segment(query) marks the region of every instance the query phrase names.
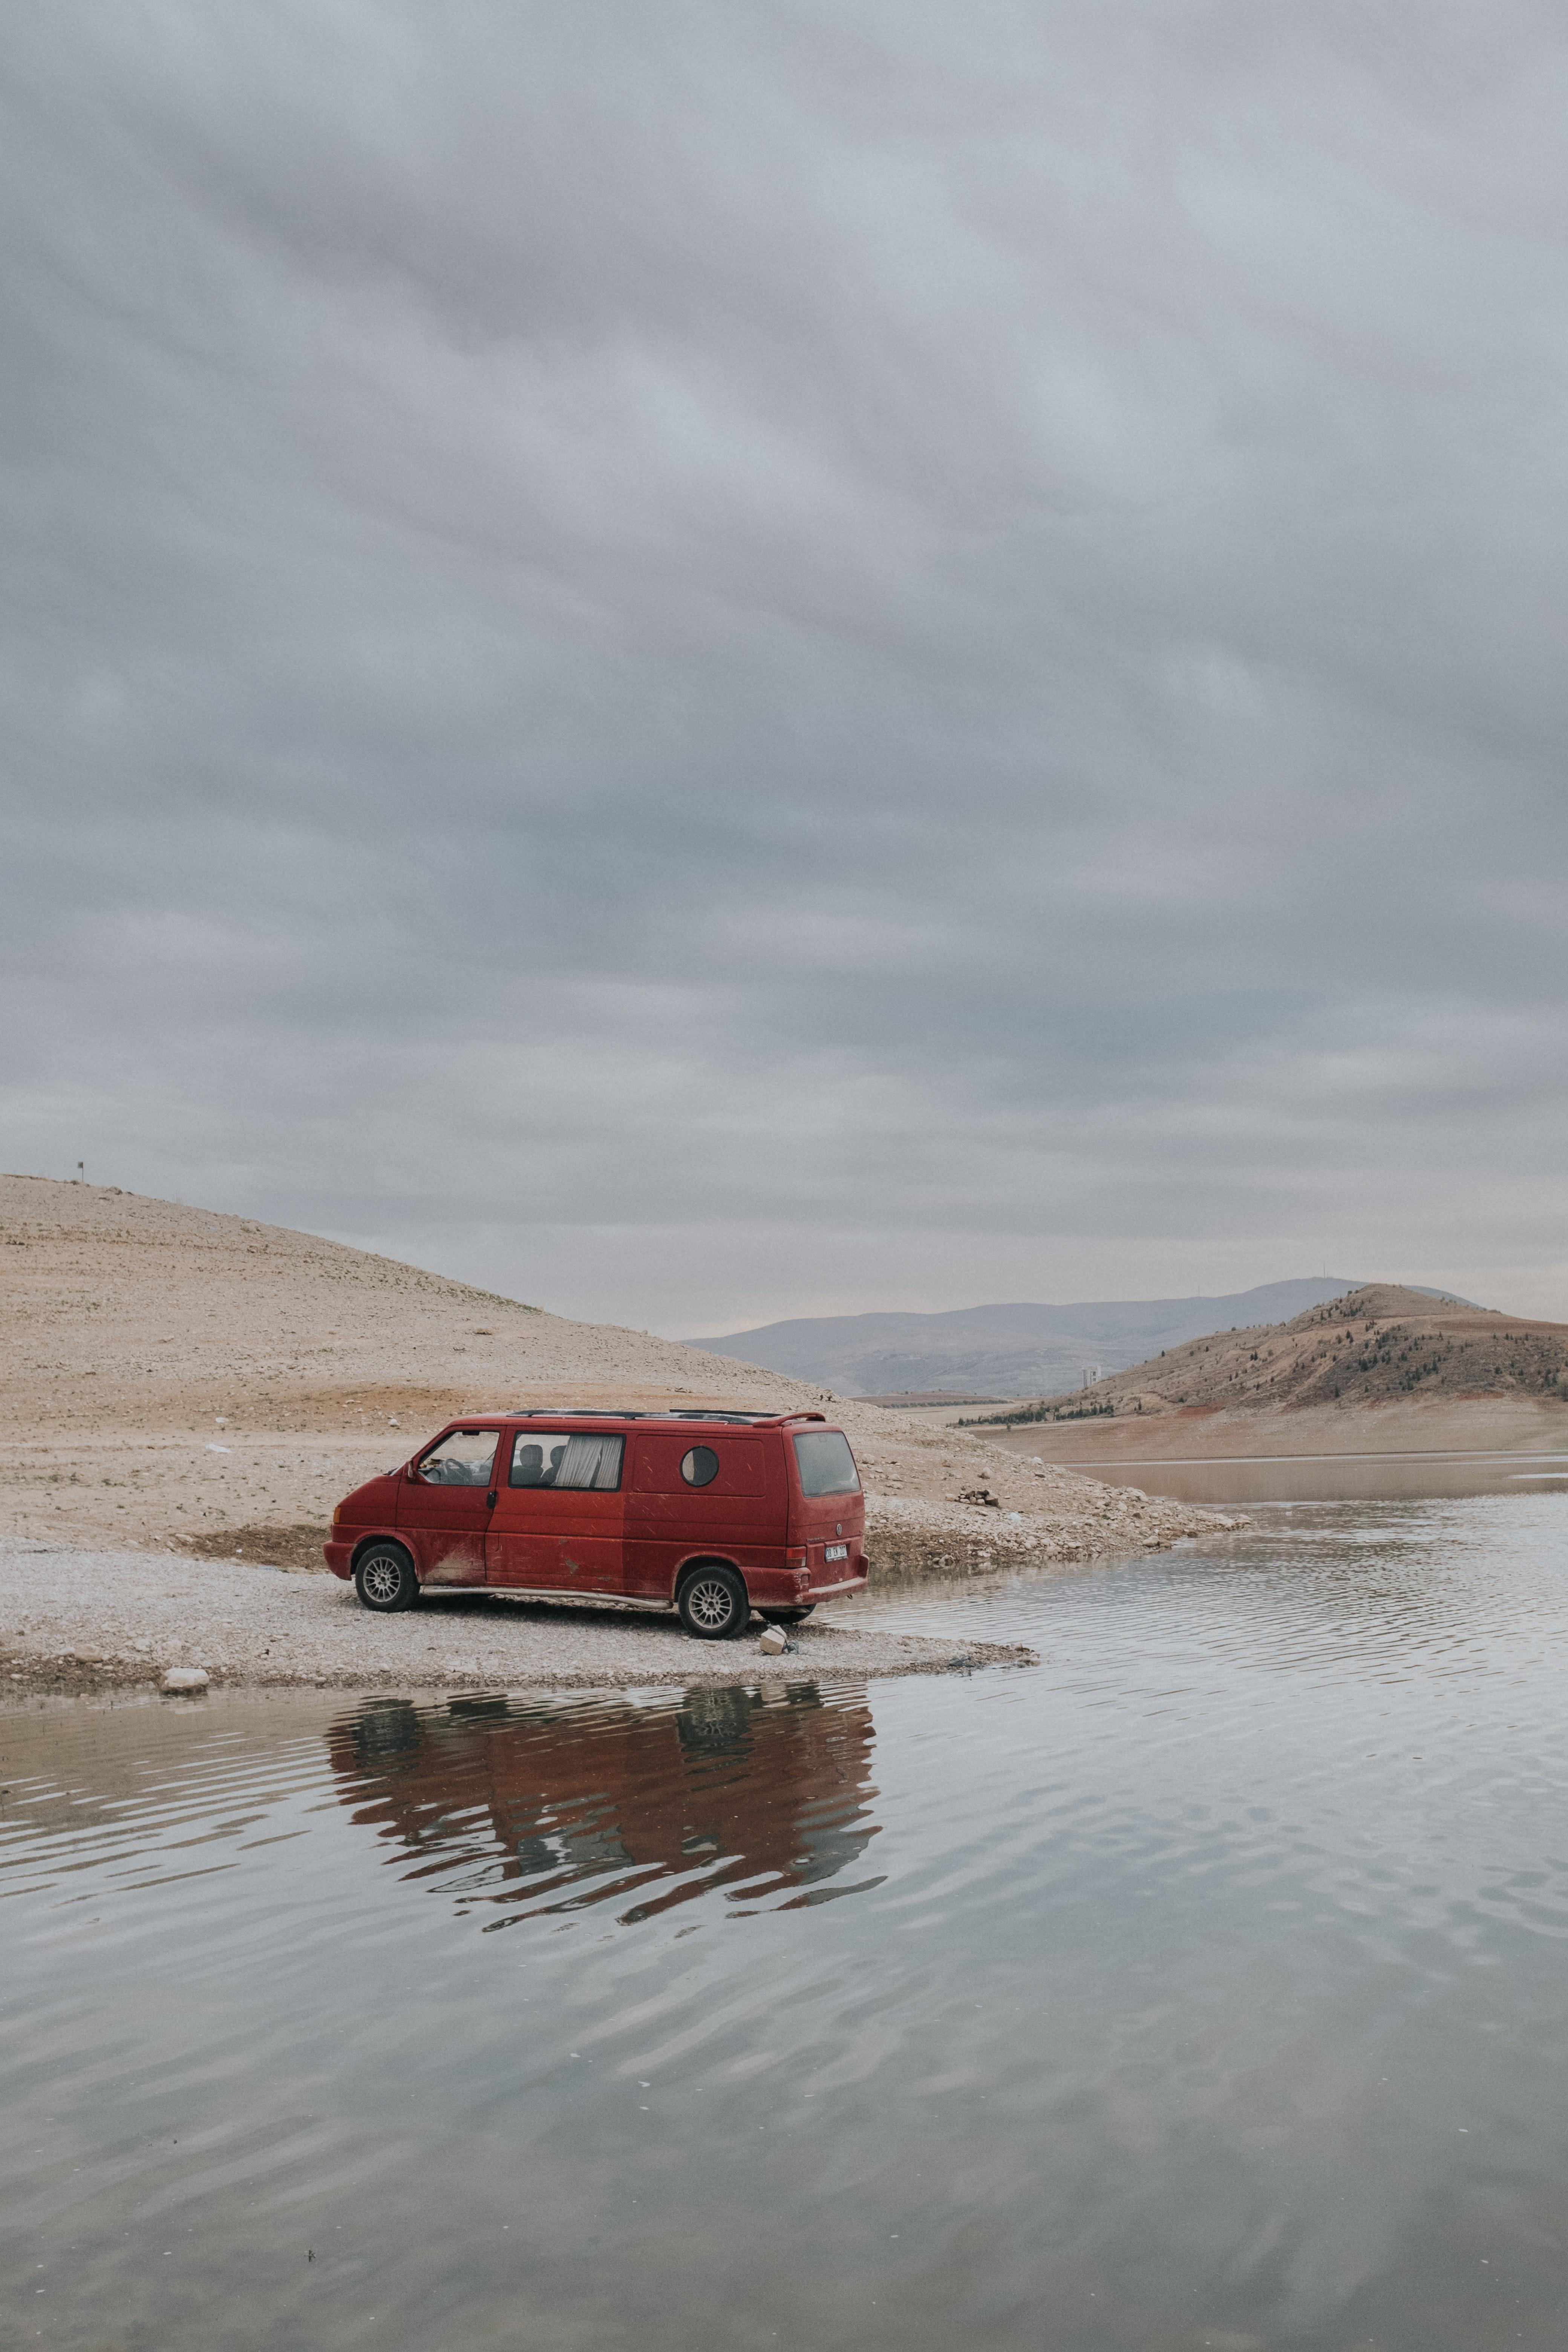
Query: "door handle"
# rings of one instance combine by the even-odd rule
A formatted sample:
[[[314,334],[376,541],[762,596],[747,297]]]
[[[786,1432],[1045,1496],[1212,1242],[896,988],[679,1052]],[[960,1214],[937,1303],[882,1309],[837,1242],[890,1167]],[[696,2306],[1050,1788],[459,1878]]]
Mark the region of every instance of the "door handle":
[[[498,1490],[491,1488],[487,1494],[487,1507],[493,1510],[497,1504],[498,1496]]]

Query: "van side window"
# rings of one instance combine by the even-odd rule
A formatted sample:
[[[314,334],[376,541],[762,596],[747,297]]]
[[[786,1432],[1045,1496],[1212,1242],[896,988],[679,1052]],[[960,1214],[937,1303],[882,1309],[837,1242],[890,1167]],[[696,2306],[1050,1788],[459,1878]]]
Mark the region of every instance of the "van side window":
[[[451,1432],[416,1463],[417,1475],[427,1484],[489,1487],[499,1433],[492,1429]]]
[[[795,1434],[794,1442],[804,1497],[812,1497],[860,1491],[860,1483],[847,1440],[840,1431],[820,1431]]]
[[[625,1442],[621,1435],[519,1431],[513,1445],[509,1478],[510,1487],[550,1487],[561,1489],[616,1489],[620,1486]]]
[[[756,1437],[717,1437],[711,1444],[692,1442],[688,1434],[678,1435],[646,1426],[635,1437],[630,1482],[638,1492],[691,1497],[694,1487],[710,1504],[733,1502],[748,1510],[765,1508],[769,1463],[779,1460],[779,1447]],[[691,1474],[700,1466],[706,1475],[694,1478]]]

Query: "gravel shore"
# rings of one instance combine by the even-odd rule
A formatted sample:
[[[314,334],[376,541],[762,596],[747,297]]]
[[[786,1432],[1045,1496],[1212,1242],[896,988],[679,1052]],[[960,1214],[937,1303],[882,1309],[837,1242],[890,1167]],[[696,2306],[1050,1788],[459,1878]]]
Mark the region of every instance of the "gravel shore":
[[[156,1685],[169,1667],[202,1667],[216,1688],[330,1686],[359,1689],[579,1688],[906,1675],[1037,1662],[1027,1649],[855,1628],[852,1612],[826,1609],[789,1632],[794,1648],[777,1658],[760,1654],[754,1637],[713,1644],[694,1641],[675,1620],[580,1605],[524,1603],[489,1594],[428,1596],[410,1612],[381,1617],[363,1611],[351,1587],[326,1574],[293,1574],[247,1563],[193,1560],[173,1553],[58,1548],[0,1542],[0,1694],[80,1693]]]

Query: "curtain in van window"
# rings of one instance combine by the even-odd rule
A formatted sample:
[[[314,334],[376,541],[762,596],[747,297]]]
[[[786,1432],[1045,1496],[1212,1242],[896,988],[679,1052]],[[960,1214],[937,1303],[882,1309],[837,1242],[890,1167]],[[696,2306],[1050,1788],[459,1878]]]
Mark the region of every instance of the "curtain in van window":
[[[555,1488],[613,1489],[619,1487],[624,1441],[621,1436],[574,1434],[568,1439],[565,1452],[552,1482]]]

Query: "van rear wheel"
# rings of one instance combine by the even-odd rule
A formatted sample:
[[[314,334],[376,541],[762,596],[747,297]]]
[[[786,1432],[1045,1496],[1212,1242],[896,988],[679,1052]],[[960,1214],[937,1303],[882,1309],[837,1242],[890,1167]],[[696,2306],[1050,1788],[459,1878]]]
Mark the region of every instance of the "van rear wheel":
[[[413,1562],[400,1546],[381,1542],[365,1550],[356,1564],[353,1580],[360,1601],[369,1610],[382,1613],[404,1610],[413,1606],[418,1596],[418,1584]]]
[[[687,1631],[698,1639],[715,1640],[732,1638],[743,1633],[751,1616],[751,1603],[742,1580],[734,1570],[719,1564],[696,1570],[683,1583],[677,1602],[679,1612]]]

